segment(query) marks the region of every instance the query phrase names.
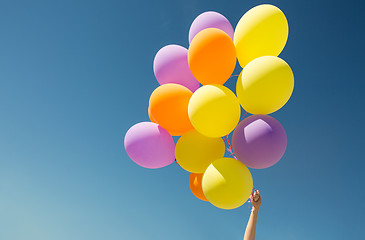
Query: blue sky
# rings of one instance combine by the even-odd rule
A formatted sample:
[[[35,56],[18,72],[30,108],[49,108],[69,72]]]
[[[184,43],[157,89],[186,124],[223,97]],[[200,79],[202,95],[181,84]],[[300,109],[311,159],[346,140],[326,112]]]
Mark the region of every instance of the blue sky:
[[[284,127],[288,136],[288,147],[283,159],[271,168],[252,171],[255,187],[259,188],[263,199],[257,229],[256,239],[361,239],[365,209],[361,201],[364,197],[364,113],[364,17],[365,6],[362,0],[336,1],[295,1],[291,0],[271,1],[169,1],[165,0],[147,1],[20,1],[0,1],[0,239],[7,240],[154,239],[242,239],[250,211],[247,204],[237,209],[229,211],[219,209],[194,197],[190,192],[188,184],[189,174],[174,164],[158,170],[145,169],[133,163],[123,149],[124,134],[135,123],[148,120],[147,110],[149,96],[158,85],[153,73],[152,65],[154,56],[159,49],[168,44],[177,44],[187,47],[189,26],[198,14],[212,10],[223,14],[235,25],[246,11],[260,3],[271,3],[283,10],[289,22],[289,39],[281,57],[291,65],[295,78],[295,87],[292,97],[284,107],[273,115]],[[234,90],[235,83],[233,78],[225,85]],[[241,70],[237,66],[235,75]]]

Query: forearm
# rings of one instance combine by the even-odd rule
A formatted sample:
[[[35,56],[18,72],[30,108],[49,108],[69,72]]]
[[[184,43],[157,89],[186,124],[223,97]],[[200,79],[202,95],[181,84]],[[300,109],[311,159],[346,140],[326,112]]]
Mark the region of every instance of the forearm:
[[[251,212],[249,220],[245,231],[244,240],[254,240],[255,238],[256,226],[258,214],[258,210],[253,209]]]

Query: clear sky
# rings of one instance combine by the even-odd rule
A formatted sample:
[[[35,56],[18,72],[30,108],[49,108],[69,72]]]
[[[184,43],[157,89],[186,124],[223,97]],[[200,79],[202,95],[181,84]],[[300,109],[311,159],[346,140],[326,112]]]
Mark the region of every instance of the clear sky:
[[[158,170],[143,169],[129,159],[123,147],[124,134],[135,123],[148,120],[147,110],[149,96],[158,85],[152,69],[154,54],[166,44],[178,44],[188,48],[188,33],[190,25],[196,16],[205,11],[213,10],[221,13],[229,19],[234,27],[247,10],[261,3],[270,3],[280,7],[287,17],[290,29],[288,42],[280,57],[289,63],[295,75],[295,87],[292,97],[284,107],[273,115],[284,127],[288,136],[288,148],[282,160],[271,168],[252,171],[255,187],[261,190],[263,201],[257,225],[257,239],[333,239],[362,239],[364,220],[364,149],[364,74],[365,62],[364,1],[306,0],[248,1],[196,0],[114,1],[89,0],[35,1],[1,0],[0,8],[0,240],[30,240],[171,239],[175,240],[196,239],[242,239],[250,211],[247,204],[230,211],[219,209],[194,197],[189,190],[188,181],[189,174],[174,164]],[[234,90],[235,82],[232,78],[226,85]],[[235,75],[241,70],[237,67]]]

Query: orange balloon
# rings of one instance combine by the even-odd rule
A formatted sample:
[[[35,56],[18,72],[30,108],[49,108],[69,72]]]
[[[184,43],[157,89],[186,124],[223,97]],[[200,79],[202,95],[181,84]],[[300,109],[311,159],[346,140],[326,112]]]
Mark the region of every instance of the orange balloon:
[[[231,38],[226,33],[219,29],[213,28],[207,28],[198,33],[191,42],[188,53],[188,62],[191,71],[197,80],[203,85],[214,84],[222,85],[229,79],[235,68],[236,62],[236,52],[234,44]]]
[[[153,117],[151,113],[150,106],[148,108],[148,115],[151,122],[156,123],[157,123],[155,119]]]
[[[192,192],[195,196],[201,200],[206,201],[208,201],[205,196],[202,189],[202,179],[203,173],[191,173],[190,175],[189,182],[190,188]]]
[[[187,88],[181,85],[177,84],[169,84],[171,83],[162,85],[155,89],[151,95],[149,104],[150,108],[151,115],[156,122],[162,127],[168,131],[171,135],[175,136],[179,136],[193,129],[188,116],[188,107],[189,101],[193,93]]]

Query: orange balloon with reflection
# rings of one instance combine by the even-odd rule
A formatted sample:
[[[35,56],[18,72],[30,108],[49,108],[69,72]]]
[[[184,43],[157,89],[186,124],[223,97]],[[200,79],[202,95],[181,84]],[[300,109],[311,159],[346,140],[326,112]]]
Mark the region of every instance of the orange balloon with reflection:
[[[207,28],[198,33],[191,42],[188,53],[188,62],[191,71],[197,80],[203,85],[212,84],[217,84],[222,85],[229,79],[235,68],[236,62],[236,50],[233,41],[226,33],[219,29],[213,28]]]
[[[157,123],[153,117],[150,110],[150,105],[148,108],[148,115],[151,122],[156,123]]]
[[[175,136],[179,136],[193,129],[193,127],[189,120],[188,111],[188,107],[189,101],[193,93],[187,88],[181,85],[177,84],[169,84],[171,83],[162,85],[155,89],[151,95],[149,104],[150,106],[150,111],[151,115],[156,122],[162,127],[168,131],[171,135]]]
[[[202,179],[203,173],[191,173],[190,175],[189,182],[190,188],[192,192],[195,196],[201,200],[206,201],[208,201],[205,196],[202,189]]]

